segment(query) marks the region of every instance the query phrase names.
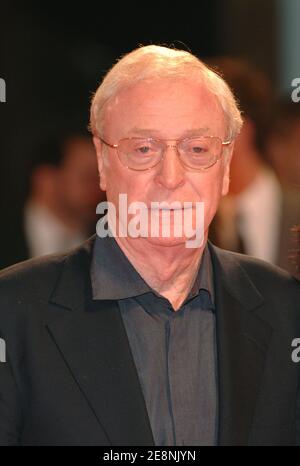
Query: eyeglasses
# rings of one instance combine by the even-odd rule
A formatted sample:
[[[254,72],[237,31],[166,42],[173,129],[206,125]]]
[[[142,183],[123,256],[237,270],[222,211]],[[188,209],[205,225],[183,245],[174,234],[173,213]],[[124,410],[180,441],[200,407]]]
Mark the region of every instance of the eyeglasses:
[[[223,146],[229,145],[232,141],[222,141],[219,137],[211,136],[201,136],[196,138],[189,138],[176,141],[176,144],[167,144],[166,141],[152,138],[139,138],[135,137],[122,139],[116,144],[111,144],[99,137],[102,142],[108,146],[116,149],[120,162],[126,167],[133,170],[140,171],[148,170],[159,164],[162,160],[165,152],[168,147],[175,148],[183,165],[192,171],[204,171],[213,166],[221,157]]]

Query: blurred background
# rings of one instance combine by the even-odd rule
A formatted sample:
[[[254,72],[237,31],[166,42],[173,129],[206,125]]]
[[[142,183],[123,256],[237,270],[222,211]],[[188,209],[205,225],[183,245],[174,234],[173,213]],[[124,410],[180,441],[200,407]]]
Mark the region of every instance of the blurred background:
[[[295,272],[291,259],[295,245],[291,228],[300,222],[300,104],[292,101],[292,80],[300,77],[300,0],[203,0],[196,3],[145,2],[105,5],[101,2],[95,3],[13,1],[1,4],[0,61],[0,77],[6,81],[6,103],[0,103],[0,205],[1,221],[0,268],[28,257],[71,247],[95,231],[95,206],[104,196],[98,189],[95,159],[87,129],[90,99],[101,79],[118,57],[141,44],[161,44],[189,50],[220,71],[230,84],[240,102],[246,123],[237,148],[232,177],[232,190],[217,216],[211,231],[212,240],[223,247],[255,255]]]

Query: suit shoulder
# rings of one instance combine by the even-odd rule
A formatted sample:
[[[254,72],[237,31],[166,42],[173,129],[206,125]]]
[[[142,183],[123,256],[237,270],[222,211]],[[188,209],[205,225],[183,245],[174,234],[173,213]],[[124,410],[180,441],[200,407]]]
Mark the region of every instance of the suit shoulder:
[[[221,262],[229,264],[234,268],[238,267],[244,270],[254,283],[258,284],[263,287],[272,287],[275,292],[277,286],[293,289],[299,293],[300,291],[300,281],[283,269],[277,266],[252,256],[237,253],[221,249],[215,246],[212,246],[217,256]]]
[[[58,254],[53,254],[26,260],[10,266],[0,271],[0,295],[2,296],[6,293],[14,293],[21,291],[26,294],[30,294],[31,291],[35,293],[51,284],[59,272],[68,256],[67,252]]]
[[[89,259],[93,245],[94,237],[91,237],[83,243],[74,248],[62,253],[52,254],[31,259],[12,265],[0,271],[0,299],[6,296],[14,297],[17,294],[25,298],[39,297],[43,299],[51,293],[56,283],[66,264],[70,264],[71,269],[80,274],[84,261]]]

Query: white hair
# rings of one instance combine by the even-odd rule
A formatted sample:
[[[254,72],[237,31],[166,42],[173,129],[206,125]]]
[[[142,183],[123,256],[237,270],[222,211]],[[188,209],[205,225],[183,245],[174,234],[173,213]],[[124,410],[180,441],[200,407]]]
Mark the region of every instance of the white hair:
[[[165,47],[153,45],[150,45],[138,48],[124,56],[111,68],[94,94],[91,105],[90,120],[90,128],[94,135],[103,135],[105,115],[105,110],[107,103],[121,91],[127,88],[132,87],[142,81],[152,82],[159,79],[170,78],[177,78],[190,79],[198,81],[208,89],[217,99],[224,113],[225,120],[227,125],[227,139],[231,140],[235,138],[241,129],[242,123],[241,114],[233,94],[226,82],[216,72],[212,70],[199,59],[187,51],[173,49]]]

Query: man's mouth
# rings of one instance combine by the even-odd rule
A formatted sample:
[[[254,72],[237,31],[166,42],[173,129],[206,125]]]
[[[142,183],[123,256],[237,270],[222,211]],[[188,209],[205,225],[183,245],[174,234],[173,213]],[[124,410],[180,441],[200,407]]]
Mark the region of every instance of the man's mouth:
[[[183,205],[181,202],[181,205],[176,206],[171,203],[157,202],[152,202],[150,208],[152,210],[171,211],[179,211],[183,210],[190,209],[194,206],[192,205]]]

